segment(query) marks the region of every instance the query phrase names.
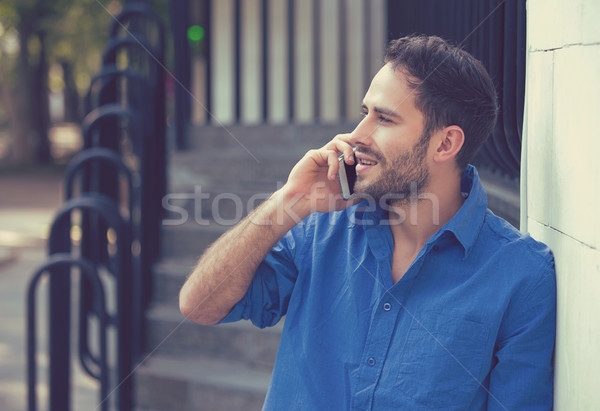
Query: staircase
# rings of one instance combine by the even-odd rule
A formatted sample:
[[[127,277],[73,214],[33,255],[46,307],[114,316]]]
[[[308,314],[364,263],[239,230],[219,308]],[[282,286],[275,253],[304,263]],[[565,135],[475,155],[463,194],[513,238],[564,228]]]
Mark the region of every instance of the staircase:
[[[146,351],[148,356],[136,371],[136,410],[143,411],[260,410],[266,393],[281,334],[282,324],[261,331],[246,321],[209,327],[197,325],[181,316],[178,307],[178,291],[195,262],[206,247],[216,239],[251,208],[256,206],[285,181],[290,170],[308,149],[320,147],[336,134],[350,130],[353,126],[237,126],[224,128],[205,126],[191,129],[191,149],[172,153],[169,160],[169,191],[168,212],[163,221],[162,259],[153,269],[153,302],[146,314]]]

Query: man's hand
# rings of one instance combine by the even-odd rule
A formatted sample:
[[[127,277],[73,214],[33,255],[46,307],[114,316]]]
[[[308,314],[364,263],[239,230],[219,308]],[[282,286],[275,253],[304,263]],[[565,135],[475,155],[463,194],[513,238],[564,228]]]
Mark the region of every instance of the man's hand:
[[[339,167],[338,156],[340,152],[344,153],[344,157],[347,164],[353,164],[355,160],[352,147],[349,142],[350,134],[340,134],[320,149],[309,151],[295,166],[290,173],[287,183],[282,189],[285,194],[285,198],[295,202],[294,209],[302,219],[313,212],[327,212],[341,210],[355,203],[354,200],[343,200],[337,179],[337,175]]]

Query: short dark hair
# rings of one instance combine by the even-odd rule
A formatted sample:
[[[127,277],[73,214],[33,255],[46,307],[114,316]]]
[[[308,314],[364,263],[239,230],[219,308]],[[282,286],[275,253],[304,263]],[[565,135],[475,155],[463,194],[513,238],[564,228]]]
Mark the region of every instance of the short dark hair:
[[[429,137],[433,132],[450,125],[456,125],[462,128],[465,135],[465,141],[456,158],[457,165],[463,170],[491,134],[495,126],[498,110],[497,96],[493,82],[483,65],[469,53],[436,36],[411,35],[390,42],[385,54],[385,63],[391,63],[393,70],[401,70],[408,78],[409,85],[415,92],[415,104],[425,117],[424,135]]]

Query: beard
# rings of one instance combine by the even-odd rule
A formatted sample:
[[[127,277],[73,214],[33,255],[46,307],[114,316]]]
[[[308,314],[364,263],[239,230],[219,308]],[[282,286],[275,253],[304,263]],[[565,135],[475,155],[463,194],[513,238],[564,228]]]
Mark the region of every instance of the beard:
[[[377,201],[385,199],[387,203],[404,203],[417,198],[419,193],[425,188],[429,180],[429,171],[425,163],[425,159],[430,137],[424,134],[410,151],[401,153],[392,159],[388,160],[381,154],[367,147],[361,147],[357,151],[374,158],[381,169],[377,180],[370,182],[364,181],[363,177],[359,174],[355,187],[355,192],[360,195],[364,195]]]

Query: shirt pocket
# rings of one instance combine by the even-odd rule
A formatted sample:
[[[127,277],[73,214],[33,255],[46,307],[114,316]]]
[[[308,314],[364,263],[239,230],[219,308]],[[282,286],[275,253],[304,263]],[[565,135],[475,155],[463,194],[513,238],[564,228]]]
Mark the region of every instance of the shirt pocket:
[[[397,387],[403,395],[409,396],[417,407],[424,409],[467,409],[486,377],[486,363],[489,369],[489,355],[486,354],[490,331],[488,325],[475,320],[438,312],[425,312],[412,320],[404,350],[399,354]]]

